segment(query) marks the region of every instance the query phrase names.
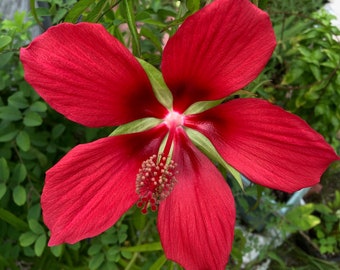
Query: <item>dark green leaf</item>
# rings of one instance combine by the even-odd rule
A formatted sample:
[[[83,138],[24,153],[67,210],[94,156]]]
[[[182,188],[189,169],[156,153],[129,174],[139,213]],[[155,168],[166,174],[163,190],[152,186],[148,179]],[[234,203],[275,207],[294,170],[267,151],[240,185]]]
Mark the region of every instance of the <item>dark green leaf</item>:
[[[34,112],[28,112],[25,116],[23,122],[25,126],[31,127],[38,126],[42,124],[42,119],[41,117],[38,113]]]
[[[4,36],[0,36],[0,50],[4,48],[11,43],[12,39],[10,36],[6,36],[2,35]]]
[[[26,191],[24,187],[20,185],[17,185],[13,190],[13,199],[15,203],[19,206],[25,205],[27,197]]]
[[[20,131],[17,136],[16,139],[16,143],[21,150],[25,152],[29,150],[31,145],[30,138],[27,132],[25,131]]]
[[[101,252],[101,250],[103,246],[100,244],[92,244],[90,248],[88,250],[88,255],[93,256]]]
[[[7,187],[5,183],[4,183],[0,183],[0,201],[5,194],[7,189]]]
[[[57,124],[57,125],[53,127],[52,132],[52,138],[55,139],[61,136],[64,131],[65,131],[66,127],[62,124]]]
[[[1,219],[11,225],[15,228],[21,231],[24,231],[28,229],[28,225],[18,217],[7,210],[2,208],[0,208],[0,219]]]
[[[45,233],[44,228],[39,223],[37,220],[31,219],[31,221],[30,219],[28,223],[29,225],[29,229],[30,227],[31,231],[38,235]]]
[[[90,259],[89,266],[90,269],[93,270],[98,269],[102,263],[103,263],[105,258],[103,253],[100,253]]]
[[[108,261],[112,261],[115,262],[119,261],[120,257],[120,252],[119,247],[113,246],[115,247],[111,247],[107,250],[106,255]]]
[[[5,182],[9,179],[10,173],[10,172],[7,162],[5,158],[1,157],[0,160],[0,181]]]
[[[93,3],[96,1],[94,0],[80,0],[80,1],[76,3],[68,13],[65,19],[66,22],[73,22],[73,23],[77,22],[82,13]]]
[[[13,171],[13,175],[12,176],[11,181],[16,183],[20,183],[25,180],[27,175],[27,171],[25,165],[21,163],[20,163],[16,165]]]
[[[29,105],[27,99],[23,96],[23,92],[16,92],[8,98],[8,104],[16,108],[21,109],[27,108]]]
[[[157,270],[162,269],[163,265],[166,263],[167,259],[164,254],[158,258],[151,266],[149,269],[150,270]]]
[[[0,54],[0,68],[2,68],[6,66],[8,64],[12,57],[14,53],[12,52],[6,52],[8,53],[4,53]]]
[[[54,256],[59,257],[62,255],[63,247],[63,245],[60,245],[56,246],[52,246],[50,249]]]
[[[2,130],[4,131],[0,131],[0,142],[7,142],[12,140],[17,135],[18,131],[16,130]]]
[[[122,0],[120,6],[123,10],[122,15],[125,16],[132,38],[132,46],[133,54],[138,57],[140,57],[141,53],[141,46],[139,36],[137,30],[135,18],[134,9],[132,5],[134,1]]]
[[[21,119],[22,117],[22,115],[20,111],[16,108],[12,106],[3,106],[5,107],[0,107],[0,118],[4,120],[11,121],[16,121]]]

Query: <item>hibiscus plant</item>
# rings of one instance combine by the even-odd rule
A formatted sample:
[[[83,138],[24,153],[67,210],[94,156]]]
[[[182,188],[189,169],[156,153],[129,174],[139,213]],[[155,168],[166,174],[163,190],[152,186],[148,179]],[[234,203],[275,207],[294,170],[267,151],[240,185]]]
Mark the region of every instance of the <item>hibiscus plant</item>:
[[[241,186],[240,173],[256,184],[290,193],[317,184],[326,168],[339,157],[323,138],[302,119],[265,100],[257,98],[238,98],[235,94],[255,79],[265,67],[277,44],[269,15],[247,0],[215,0],[187,17],[165,44],[159,67],[155,67],[142,59],[137,47],[127,48],[102,25],[88,22],[61,23],[48,29],[20,51],[20,59],[23,65],[25,79],[52,108],[70,120],[88,127],[116,127],[108,137],[74,147],[60,161],[47,171],[41,201],[44,222],[51,232],[49,246],[72,243],[97,236],[110,228],[135,204],[144,215],[151,211],[157,212],[157,225],[161,243],[167,258],[176,262],[186,269],[225,269],[232,248],[236,215],[232,192],[217,164],[232,173]],[[128,27],[133,28],[134,21],[130,19]],[[128,10],[128,1],[122,1]]]

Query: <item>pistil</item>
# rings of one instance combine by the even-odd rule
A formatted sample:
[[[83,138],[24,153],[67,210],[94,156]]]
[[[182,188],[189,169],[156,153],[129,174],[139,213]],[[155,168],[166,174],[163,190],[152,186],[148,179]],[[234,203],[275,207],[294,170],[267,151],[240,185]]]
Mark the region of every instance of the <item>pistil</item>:
[[[169,130],[165,145],[160,155],[153,155],[142,163],[136,178],[136,191],[140,198],[137,203],[137,207],[141,208],[141,213],[146,214],[149,206],[152,211],[156,211],[160,202],[169,196],[177,181],[175,176],[177,173],[176,168],[177,164],[171,159],[171,150],[174,140],[177,128],[183,125],[184,121],[184,116],[171,110],[164,119],[164,122]]]
[[[176,165],[174,161],[164,156],[160,156],[159,161],[157,155],[150,156],[150,158],[143,162],[136,179],[136,191],[140,198],[137,204],[143,214],[146,214],[149,205],[152,211],[156,211],[161,200],[163,200],[169,195],[173,188],[176,182],[175,173],[176,175]]]

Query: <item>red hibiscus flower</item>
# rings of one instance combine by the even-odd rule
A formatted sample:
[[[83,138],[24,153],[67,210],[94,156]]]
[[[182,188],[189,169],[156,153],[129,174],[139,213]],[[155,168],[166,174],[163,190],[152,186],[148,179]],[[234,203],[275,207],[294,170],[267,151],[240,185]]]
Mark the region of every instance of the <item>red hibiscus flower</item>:
[[[204,149],[204,144],[210,142],[224,160],[254,182],[268,187],[290,192],[316,184],[324,171],[332,161],[339,159],[329,145],[301,119],[263,100],[250,98],[231,100],[199,112],[188,108],[196,102],[218,100],[226,97],[245,86],[261,72],[270,57],[275,46],[275,38],[268,15],[247,1],[217,0],[188,18],[165,46],[161,66],[164,81],[172,94],[172,102],[165,102],[160,95],[157,100],[147,74],[132,54],[100,25],[84,23],[74,25],[65,23],[51,28],[32,42],[27,48],[21,49],[20,56],[24,67],[26,79],[48,104],[71,120],[90,127],[113,126],[125,124],[140,119],[129,126],[122,125],[128,132],[116,132],[113,136],[77,146],[48,171],[41,200],[44,220],[51,232],[50,245],[76,242],[99,234],[110,227],[135,203],[146,213],[148,207],[158,211],[157,226],[166,256],[188,269],[222,269],[227,263],[232,244],[235,219],[235,208],[232,194],[223,177],[212,163],[197,147]],[[130,126],[137,126],[133,133]]]

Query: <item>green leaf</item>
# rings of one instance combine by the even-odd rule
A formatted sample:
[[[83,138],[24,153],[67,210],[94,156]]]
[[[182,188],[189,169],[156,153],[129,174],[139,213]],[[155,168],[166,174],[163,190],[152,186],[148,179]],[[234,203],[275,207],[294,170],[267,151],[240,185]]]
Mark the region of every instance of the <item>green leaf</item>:
[[[47,239],[45,234],[43,234],[39,236],[35,243],[34,248],[35,254],[39,257],[41,256],[46,246]]]
[[[240,186],[242,190],[244,189],[243,184],[241,177],[241,174],[231,166],[225,162],[223,158],[222,158],[208,138],[207,139],[204,135],[197,131],[186,127],[186,131],[188,135],[191,140],[205,155],[209,157],[212,161],[217,162],[220,164],[231,173],[237,182]]]
[[[157,50],[162,51],[162,45],[157,35],[151,30],[144,26],[144,27],[141,28],[140,32],[141,36],[143,36],[150,40],[157,48]]]
[[[68,13],[65,19],[66,22],[71,22],[76,23],[80,17],[81,15],[91,4],[95,2],[95,0],[80,0],[80,1],[76,3]]]
[[[52,23],[53,25],[56,24],[63,19],[66,14],[67,14],[68,10],[64,8],[59,8],[54,16]]]
[[[25,152],[29,150],[31,145],[30,138],[27,132],[25,131],[20,131],[18,135],[16,137],[16,143],[21,150]]]
[[[121,247],[120,249],[121,251],[136,252],[146,252],[157,251],[162,250],[162,246],[160,242],[156,242],[152,243],[145,244],[129,247]]]
[[[24,125],[28,127],[32,127],[41,125],[43,120],[39,114],[35,112],[28,112],[25,116],[23,121]]]
[[[119,247],[115,246],[114,246],[112,247],[111,247],[107,250],[106,255],[108,261],[115,262],[119,261],[120,257],[120,252]]]
[[[29,232],[24,233],[20,235],[19,240],[19,242],[22,247],[26,247],[29,246],[34,243],[38,236],[35,234],[29,231]]]
[[[0,69],[4,67],[9,63],[11,59],[14,54],[13,52],[6,52],[8,53],[4,53],[0,54]]]
[[[11,43],[12,42],[12,38],[9,36],[2,35],[1,37],[0,35],[0,50],[1,50]]]
[[[132,257],[132,253],[128,251],[121,251],[121,255],[125,258],[127,259],[131,259]]]
[[[7,162],[5,158],[1,157],[0,160],[0,181],[6,182],[9,178],[10,174],[10,172]]]
[[[107,6],[110,3],[106,0],[100,0],[100,1],[96,3],[95,7],[90,11],[86,17],[82,18],[82,21],[91,22],[98,22],[98,21],[103,15]]]
[[[36,220],[33,219],[29,220],[28,225],[29,223],[29,229],[30,227],[31,231],[38,235],[46,233],[45,232],[43,226],[39,224],[40,223]]]
[[[0,131],[0,142],[7,142],[12,140],[17,135],[18,131],[16,130],[2,130],[4,131]]]
[[[164,81],[162,74],[159,70],[152,65],[145,61],[137,58],[137,59],[142,66],[146,73],[150,81],[155,95],[159,102],[163,105],[168,109],[171,110],[172,108],[173,101],[173,97],[171,92]]]
[[[0,219],[1,219],[6,222],[12,226],[16,229],[21,231],[25,231],[28,229],[28,225],[18,217],[7,210],[0,208]]]
[[[142,118],[144,119],[139,119],[120,126],[115,129],[110,135],[110,136],[114,136],[116,135],[134,133],[144,131],[156,126],[157,125],[162,121],[161,119],[153,118]]]
[[[45,112],[47,110],[47,106],[46,103],[45,103],[41,101],[38,101],[34,102],[32,105],[31,103],[30,109],[31,111],[36,112]]]
[[[311,64],[310,66],[309,64],[309,67],[312,72],[314,76],[317,81],[321,81],[322,79],[322,74],[319,66]]]
[[[258,6],[259,8],[264,10],[265,8],[266,10],[267,6],[268,0],[259,0],[258,2]]]
[[[133,1],[126,0],[122,0],[120,4],[120,6],[123,10],[122,15],[126,16],[125,18],[129,28],[131,34],[132,40],[132,47],[133,53],[134,55],[139,57],[141,54],[141,46],[138,33],[135,19],[135,15],[133,11],[134,9],[132,5]]]
[[[41,215],[41,208],[40,203],[37,203],[33,205],[30,205],[30,208],[28,209],[27,218],[28,220],[32,219],[39,220],[39,219]]]
[[[59,246],[54,246],[50,247],[50,249],[53,255],[57,257],[60,257],[62,254],[63,249],[63,245],[57,245]]]
[[[53,127],[52,132],[52,138],[55,139],[61,136],[64,131],[65,131],[66,127],[62,124],[57,124],[57,125]]]
[[[101,252],[101,250],[103,246],[100,244],[92,244],[88,250],[88,255],[93,256]]]
[[[162,269],[163,265],[166,263],[167,259],[164,254],[158,258],[150,267],[149,270],[157,270]]]
[[[5,194],[7,190],[7,187],[5,183],[0,183],[0,201]]]
[[[124,242],[127,238],[127,234],[125,233],[122,233],[118,234],[118,240],[120,244]]]
[[[12,179],[11,177],[12,182],[19,183],[23,182],[26,178],[27,174],[26,166],[24,164],[20,163],[16,165],[13,171]]]
[[[314,227],[319,224],[320,224],[321,220],[317,217],[313,215],[312,214],[312,213],[315,209],[315,205],[311,203],[308,204],[295,207],[288,212],[287,211],[286,218],[291,226],[287,229],[292,231],[299,230],[305,231]]]
[[[102,263],[103,263],[105,258],[103,253],[100,253],[96,255],[90,259],[89,264],[89,268],[92,270],[98,269]]]
[[[137,230],[141,230],[145,227],[147,219],[147,215],[143,214],[139,211],[134,211],[134,213],[132,215],[132,221],[134,226]]]
[[[187,9],[190,11],[190,15],[191,14],[199,10],[200,6],[200,0],[186,0],[186,5]]]
[[[4,120],[12,121],[16,121],[21,119],[22,118],[22,114],[21,113],[17,108],[10,106],[3,106],[5,107],[0,107],[0,118]]]
[[[27,99],[23,96],[23,92],[20,91],[15,93],[8,98],[8,104],[16,108],[21,109],[27,108],[29,105]]]
[[[25,205],[27,197],[26,191],[24,187],[20,185],[17,185],[13,190],[13,199],[15,203],[19,206]]]

